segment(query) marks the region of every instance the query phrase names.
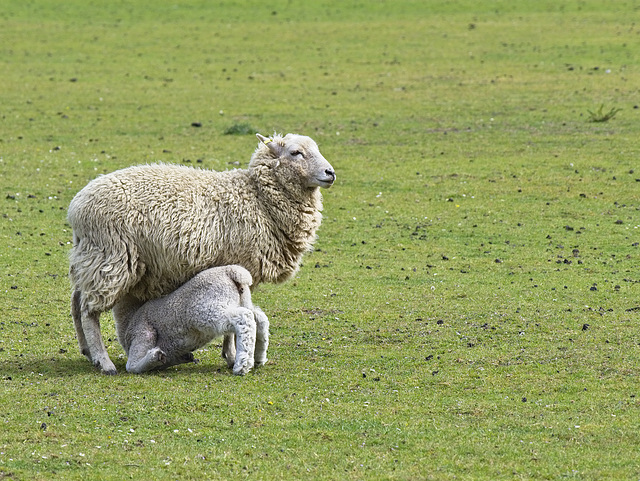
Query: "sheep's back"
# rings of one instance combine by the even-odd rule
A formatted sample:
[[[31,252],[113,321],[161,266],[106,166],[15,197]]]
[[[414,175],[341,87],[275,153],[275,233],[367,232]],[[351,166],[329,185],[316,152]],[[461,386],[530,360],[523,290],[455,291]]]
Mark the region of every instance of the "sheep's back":
[[[127,168],[95,179],[79,192],[70,204],[68,218],[74,232],[75,244],[84,238],[95,245],[108,247],[113,244],[122,243],[141,265],[141,275],[129,293],[141,299],[151,299],[171,292],[201,270],[216,265],[241,264],[251,272],[259,271],[259,265],[250,248],[256,239],[238,239],[239,233],[251,233],[251,229],[240,228],[248,222],[259,229],[266,220],[261,217],[255,202],[248,202],[252,197],[246,171],[238,170],[219,172],[160,164]]]

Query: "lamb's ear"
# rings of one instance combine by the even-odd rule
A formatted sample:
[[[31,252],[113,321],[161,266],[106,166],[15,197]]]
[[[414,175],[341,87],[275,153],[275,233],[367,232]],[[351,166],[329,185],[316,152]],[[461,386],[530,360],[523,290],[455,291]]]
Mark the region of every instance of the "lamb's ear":
[[[282,151],[282,147],[279,143],[275,142],[271,139],[263,136],[257,132],[256,137],[264,144],[265,144],[276,157],[279,157]]]

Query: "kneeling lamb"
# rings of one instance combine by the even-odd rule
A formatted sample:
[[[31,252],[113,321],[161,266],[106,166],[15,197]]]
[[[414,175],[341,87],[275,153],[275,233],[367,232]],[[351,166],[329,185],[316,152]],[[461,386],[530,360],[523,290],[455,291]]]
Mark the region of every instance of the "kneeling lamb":
[[[252,278],[249,272],[241,266],[234,265],[206,269],[168,295],[145,303],[128,294],[113,310],[118,338],[128,357],[126,368],[128,372],[139,373],[194,361],[193,351],[202,347],[215,338],[235,333],[236,345],[235,360],[226,358],[235,375],[244,375],[255,365],[259,366],[267,362],[268,334],[269,322],[262,310],[252,304],[250,289]]]

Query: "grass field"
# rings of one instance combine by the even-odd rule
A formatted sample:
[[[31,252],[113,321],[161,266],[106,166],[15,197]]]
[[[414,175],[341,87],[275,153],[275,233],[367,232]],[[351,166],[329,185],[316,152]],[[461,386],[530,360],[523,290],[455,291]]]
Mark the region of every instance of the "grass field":
[[[236,479],[385,480],[640,479],[640,140],[640,31],[637,1],[334,1],[84,1],[8,0],[0,12],[0,480]],[[94,176],[134,164],[161,160],[220,170],[246,166],[257,141],[252,132],[295,132],[312,136],[337,172],[337,184],[325,193],[325,216],[315,251],[307,256],[298,277],[284,285],[263,285],[253,296],[271,319],[270,363],[240,379],[224,368],[218,343],[196,353],[201,362],[142,377],[128,374],[110,315],[103,316],[103,334],[120,376],[101,376],[79,352],[69,312],[68,253],[72,235],[64,217],[71,198]],[[611,118],[597,118],[613,109],[621,109]]]

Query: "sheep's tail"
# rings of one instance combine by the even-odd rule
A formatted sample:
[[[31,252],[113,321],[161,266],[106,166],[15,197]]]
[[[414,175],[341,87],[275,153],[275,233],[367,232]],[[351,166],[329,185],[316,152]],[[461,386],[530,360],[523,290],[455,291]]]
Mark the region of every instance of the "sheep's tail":
[[[235,265],[233,266],[229,266],[227,273],[236,285],[240,298],[240,306],[251,309],[253,308],[251,298],[251,294],[250,287],[253,281],[250,273],[245,268]]]

